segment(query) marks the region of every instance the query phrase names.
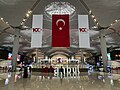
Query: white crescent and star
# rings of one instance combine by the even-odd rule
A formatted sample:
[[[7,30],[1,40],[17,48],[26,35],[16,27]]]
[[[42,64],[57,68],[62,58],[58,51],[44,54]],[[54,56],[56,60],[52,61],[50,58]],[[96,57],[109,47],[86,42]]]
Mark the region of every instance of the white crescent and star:
[[[62,19],[58,19],[56,22],[57,27],[59,22],[63,22],[63,26],[65,26],[65,21]],[[62,30],[62,27],[59,27],[59,30]]]

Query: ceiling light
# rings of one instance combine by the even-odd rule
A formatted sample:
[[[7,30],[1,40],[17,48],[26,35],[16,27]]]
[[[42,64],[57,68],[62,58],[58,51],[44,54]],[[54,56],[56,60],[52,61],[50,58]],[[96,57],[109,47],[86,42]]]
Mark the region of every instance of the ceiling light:
[[[92,29],[96,29],[97,27],[98,26],[93,26]]]
[[[93,12],[90,10],[89,13],[90,14]]]
[[[0,19],[3,20],[3,18]]]
[[[92,14],[92,18],[95,18],[94,14],[93,16]]]
[[[26,16],[27,17],[31,16],[27,13]]]
[[[23,22],[20,24],[23,25],[25,23]]]
[[[98,21],[96,24],[99,25]]]
[[[8,24],[8,22],[5,23]]]
[[[94,19],[94,23],[95,22],[98,20]]]
[[[23,21],[26,21],[26,19],[23,19]]]
[[[27,12],[30,14],[33,12],[30,10]]]
[[[116,23],[118,20],[115,20]]]

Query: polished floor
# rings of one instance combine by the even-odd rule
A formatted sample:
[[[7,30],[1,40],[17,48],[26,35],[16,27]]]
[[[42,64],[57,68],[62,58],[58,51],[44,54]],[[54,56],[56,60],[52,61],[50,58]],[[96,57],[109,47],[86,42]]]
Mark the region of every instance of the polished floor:
[[[62,75],[62,73],[58,74],[59,75],[47,74],[42,74],[38,72],[33,72],[27,77],[29,78],[23,78],[23,74],[19,72],[17,73],[10,73],[0,72],[0,90],[120,90],[120,74],[111,74],[100,72],[95,72],[85,73],[83,72],[79,74],[74,74]]]

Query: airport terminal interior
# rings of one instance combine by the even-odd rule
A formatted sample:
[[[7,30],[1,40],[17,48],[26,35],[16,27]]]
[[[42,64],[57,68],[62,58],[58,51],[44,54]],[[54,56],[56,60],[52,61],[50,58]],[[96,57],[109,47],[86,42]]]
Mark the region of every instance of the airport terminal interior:
[[[0,0],[0,62],[0,90],[120,90],[120,0]]]

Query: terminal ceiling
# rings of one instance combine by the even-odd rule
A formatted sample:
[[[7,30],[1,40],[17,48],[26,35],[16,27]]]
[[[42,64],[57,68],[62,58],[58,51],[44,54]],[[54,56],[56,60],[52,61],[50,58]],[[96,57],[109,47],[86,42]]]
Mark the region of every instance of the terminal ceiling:
[[[100,54],[100,40],[99,31],[101,30],[105,31],[105,35],[107,44],[107,48],[110,48],[111,50],[120,48],[120,4],[120,0],[0,0],[0,17],[2,18],[0,21],[0,46],[6,46],[13,47],[13,42],[16,28],[20,30],[20,46],[19,50],[22,51],[27,52],[31,52],[35,50],[30,47],[31,35],[32,19],[32,15],[37,14],[42,14],[44,15],[43,32],[43,48],[42,48],[38,50],[42,53],[49,54],[47,55],[57,52],[64,52],[63,54],[65,53],[70,55],[73,54],[78,53],[81,49],[78,48],[78,32],[77,15],[89,15],[89,19],[90,27],[89,25],[90,31],[90,40],[91,48],[89,49],[82,49],[86,52],[89,52],[94,53],[99,52]],[[51,18],[46,15],[45,8],[48,4],[52,3],[53,2],[67,2],[74,6],[75,8],[75,12],[73,16],[70,16],[70,38],[71,44],[70,48],[52,48],[51,45],[51,36],[52,32],[51,27]],[[21,24],[26,16],[26,13],[29,11],[27,10],[32,10],[32,12],[30,16],[26,19],[23,25],[21,25]],[[92,19],[92,15],[96,16],[95,17],[96,21],[95,22],[93,17]]]

